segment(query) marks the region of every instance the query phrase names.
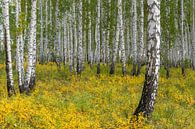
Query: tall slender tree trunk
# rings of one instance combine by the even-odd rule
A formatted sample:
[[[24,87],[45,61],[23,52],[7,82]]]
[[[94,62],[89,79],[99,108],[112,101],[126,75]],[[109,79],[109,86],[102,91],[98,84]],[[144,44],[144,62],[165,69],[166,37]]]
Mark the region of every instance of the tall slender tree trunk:
[[[183,8],[184,4],[183,6],[183,0],[181,0],[181,57],[182,55],[181,59],[182,57],[181,66],[182,74],[185,78],[185,54],[184,39],[184,12]]]
[[[46,0],[45,3],[45,36],[44,49],[44,62],[47,61],[47,60],[48,56],[47,58],[48,54],[47,56],[48,50],[48,0]]]
[[[74,67],[76,72],[77,64],[77,57],[78,51],[77,53],[78,47],[78,38],[77,33],[78,35],[77,30],[77,19],[76,15],[77,17],[76,13],[77,15],[76,10],[76,2],[74,2],[73,5],[73,16],[74,22],[73,20],[74,28]]]
[[[3,18],[4,34],[4,43],[5,47],[6,61],[6,70],[7,82],[7,86],[8,96],[11,96],[15,94],[14,83],[13,77],[12,66],[11,49],[11,44],[10,33],[9,16],[9,0],[3,0],[3,6],[2,10],[3,14]]]
[[[174,45],[174,67],[178,67],[178,63],[180,62],[180,50],[179,47],[180,49],[179,45],[180,41],[179,38],[179,34],[176,34],[176,37]],[[176,7],[174,11],[174,13],[178,15],[179,17],[178,10],[178,6],[179,8],[178,1],[179,0],[175,0],[175,7]],[[179,19],[178,21],[177,17],[174,18],[175,26],[176,30],[179,30]]]
[[[16,55],[17,61],[16,60],[17,65],[18,79],[19,90],[21,91],[22,86],[24,82],[24,55],[23,57],[24,52],[23,54],[24,49],[24,45],[22,31],[20,30],[21,28],[20,29],[21,24],[19,18],[19,17],[21,13],[21,2],[20,0],[16,0],[16,26],[17,30],[16,39],[16,53],[17,57]]]
[[[32,63],[33,61],[32,67],[33,65],[32,70],[31,77],[29,85],[29,87],[32,91],[33,90],[35,86],[36,76],[36,63],[37,59],[36,56],[37,58],[36,53],[37,49],[36,48],[36,31],[35,29],[35,34],[33,42],[33,58]]]
[[[25,78],[24,84],[21,90],[22,93],[25,92],[28,94],[29,93],[31,88],[34,87],[35,81],[35,71],[36,55],[36,22],[37,18],[36,13],[37,12],[36,5],[37,1],[36,0],[32,0],[31,18],[30,29],[30,37],[28,45],[28,61],[27,72]]]
[[[66,66],[67,60],[67,37],[68,39],[67,34],[67,16],[66,15],[68,14],[65,13],[63,21],[63,25],[64,35],[64,39],[63,44],[64,42],[63,47],[64,50],[63,51],[64,62],[64,66]]]
[[[193,12],[192,10],[193,18],[193,23],[192,28],[193,26],[192,31],[192,54],[191,52],[192,56],[191,55],[192,58],[192,67],[195,71],[195,19],[194,10],[195,12],[194,7],[194,0],[193,1]]]
[[[108,28],[107,32],[106,41],[106,63],[108,64],[110,61],[110,45],[109,47],[110,41],[110,30]]]
[[[140,3],[141,12],[140,19],[140,32],[139,47],[139,51],[138,64],[137,75],[139,75],[141,70],[141,68],[143,57],[144,43],[144,0],[141,0]]]
[[[86,36],[87,36],[86,29],[86,25],[85,21],[86,23],[86,19],[84,16],[83,21],[84,19],[83,24],[83,42],[82,40],[83,44],[83,52],[82,65],[83,65],[86,60],[86,52],[87,48],[86,50],[87,45],[87,41]],[[83,66],[83,68],[84,68],[84,67]]]
[[[127,29],[126,34],[127,32],[126,37],[126,41],[127,49],[126,54],[127,62],[129,60],[130,56],[130,27],[128,25]]]
[[[137,61],[137,7],[136,0],[131,1],[133,2],[132,5],[132,9],[133,13],[132,16],[133,14],[132,18],[133,16],[132,23],[132,27],[133,31],[132,34],[133,32],[132,43],[133,57],[133,64],[132,75],[136,75],[136,71]]]
[[[60,11],[59,13],[59,0],[57,0],[56,2],[55,15],[56,20],[55,18],[56,21],[55,22],[56,31],[55,34],[56,32],[55,37],[54,47],[55,53],[55,62],[57,65],[58,69],[62,68],[61,67],[61,56],[60,58],[61,54],[61,49],[60,34],[61,29],[60,26],[60,21],[59,17],[60,19],[59,15]]]
[[[72,32],[71,31],[71,27],[70,14],[68,14],[68,18],[67,31],[67,44],[68,48],[67,52],[68,50],[67,54],[68,52],[69,67],[70,72],[74,71],[73,70],[73,56],[72,58],[73,50],[73,42],[71,40],[71,36],[70,36]]]
[[[74,40],[73,33],[74,32],[73,27],[74,25],[72,16],[71,12],[72,14],[72,8],[69,16],[69,37],[70,51],[70,71],[72,72],[74,67],[74,63],[77,63],[75,62],[74,61],[74,49],[73,38]]]
[[[54,40],[53,35],[54,35],[53,32],[53,25],[52,27],[53,23],[52,19],[53,15],[53,11],[52,0],[49,0],[49,9],[48,16],[49,14],[48,18],[48,22],[49,20],[48,25],[48,35],[50,38],[48,40],[48,45],[47,58],[47,62],[51,61],[52,60],[53,62],[53,58],[51,58],[51,54],[53,51],[53,38]]]
[[[123,21],[123,15],[122,4],[122,0],[118,0],[118,7],[119,5],[118,11],[119,21],[120,35],[121,53],[122,68],[122,72],[124,76],[126,73],[126,62],[125,47],[124,36]]]
[[[158,87],[159,70],[160,66],[160,34],[161,36],[160,27],[160,1],[158,0],[147,0],[149,12],[148,19],[148,38],[147,61],[147,67],[145,76],[145,80],[141,99],[137,108],[135,111],[134,115],[138,116],[141,113],[143,113],[146,117],[151,115],[154,109],[154,104],[156,99]]]
[[[109,8],[108,13],[107,17],[108,15],[107,21],[108,25],[107,32],[106,45],[106,60],[108,65],[110,61],[110,38],[111,24],[110,18],[111,16],[111,0],[108,0],[108,6]]]
[[[26,0],[25,3],[25,21],[27,21],[28,13],[28,1]],[[27,26],[24,30],[24,38],[23,38],[25,42],[28,40],[28,31]]]
[[[80,74],[81,74],[82,68],[83,53],[82,44],[82,34],[83,36],[82,27],[82,18],[83,20],[82,15],[82,0],[80,0],[79,3],[80,3],[79,6],[79,19],[78,23],[79,21],[78,29],[79,33],[78,42],[78,52],[77,67],[77,73]]]
[[[39,4],[40,8],[40,63],[43,64],[44,58],[44,49],[43,36],[43,8],[42,10],[43,6],[42,8],[43,4],[42,6],[42,0],[40,0],[40,4],[39,2],[40,6]]]
[[[101,32],[100,36],[101,34],[100,43],[101,41],[100,47],[101,45],[100,50],[101,56],[100,57],[101,59],[100,60],[105,66],[106,60],[106,26],[104,22],[107,20],[105,20],[106,18],[106,11],[103,7],[103,2],[101,2],[100,7],[101,7],[100,10],[100,15],[102,23],[101,21],[100,26],[100,34]]]
[[[88,62],[90,65],[91,67],[92,63],[92,28],[91,25],[92,27],[91,23],[92,25],[91,14],[91,8],[90,3],[91,5],[91,0],[88,0],[88,18],[89,22],[88,27]]]
[[[119,38],[119,34],[120,36],[119,31],[120,33],[120,28],[118,27],[120,27],[119,23],[119,19],[117,16],[117,21],[116,30],[115,28],[116,32],[115,37],[112,38],[116,40],[113,40],[113,49],[112,56],[112,60],[110,68],[110,74],[114,74],[116,69],[116,63],[118,50]]]
[[[98,0],[97,7],[97,15],[96,30],[96,37],[97,35],[96,40],[96,49],[97,51],[96,56],[97,60],[96,58],[97,64],[97,74],[100,74],[100,16],[101,10],[100,12],[101,8],[101,4],[100,0]]]
[[[165,51],[164,55],[165,55],[164,61],[166,73],[166,78],[169,78],[170,76],[170,69],[169,60],[170,62],[169,57],[170,45],[170,41],[171,39],[169,30],[170,26],[168,22],[164,24],[167,26],[166,30],[163,30],[167,32],[166,33],[165,40],[164,38],[166,48],[164,48],[165,50],[163,51]],[[164,2],[167,4],[165,4],[166,6],[165,13],[166,17],[168,17],[170,13],[169,2],[169,1]]]

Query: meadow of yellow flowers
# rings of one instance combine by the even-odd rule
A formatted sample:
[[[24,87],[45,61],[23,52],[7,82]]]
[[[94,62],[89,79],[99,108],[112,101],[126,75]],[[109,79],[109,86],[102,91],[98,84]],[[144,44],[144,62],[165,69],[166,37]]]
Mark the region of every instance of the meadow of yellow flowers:
[[[108,70],[105,65],[101,68],[102,72],[99,78],[95,74],[95,67],[92,71],[87,65],[82,75],[78,76],[73,73],[67,72],[69,68],[58,70],[54,64],[50,63],[46,65],[37,65],[37,76],[36,87],[30,96],[22,95],[17,94],[17,95],[10,98],[7,97],[6,86],[5,69],[3,64],[0,65],[0,128],[19,129],[77,129],[75,128],[84,129],[126,129],[133,128],[178,129],[195,129],[195,72],[191,70],[187,70],[187,75],[185,79],[180,75],[180,69],[171,69],[171,79],[165,79],[165,72],[162,68],[159,83],[159,90],[154,112],[152,117],[146,120],[140,115],[139,119],[135,120],[132,115],[139,101],[141,95],[144,78],[144,67],[142,73],[139,77],[133,77],[128,75],[124,77],[121,76],[120,69],[118,67],[116,75],[112,76],[108,75]],[[131,66],[127,67],[129,71]]]

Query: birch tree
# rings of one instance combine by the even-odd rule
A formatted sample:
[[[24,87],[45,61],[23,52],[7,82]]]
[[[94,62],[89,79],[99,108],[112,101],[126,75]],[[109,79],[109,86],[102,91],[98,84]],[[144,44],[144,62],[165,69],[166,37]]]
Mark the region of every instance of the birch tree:
[[[79,34],[77,35],[79,35],[78,40],[78,53],[77,68],[77,73],[80,74],[81,74],[82,68],[83,53],[82,44],[82,34],[83,36],[82,29],[82,0],[79,0],[79,14],[78,18],[79,16],[78,26],[78,30]]]
[[[132,39],[132,44],[133,58],[133,64],[132,75],[136,75],[136,71],[137,59],[137,7],[136,0],[133,0],[132,3],[132,19],[133,17],[132,22],[132,28],[133,32],[132,30],[133,35],[131,36],[133,36]]]
[[[22,86],[24,82],[24,45],[22,32],[20,19],[19,17],[21,14],[21,0],[16,0],[16,30],[17,28],[16,33],[17,33],[16,36],[16,61],[17,65],[16,63],[18,74],[18,83],[20,91],[21,91]]]
[[[141,70],[141,66],[143,58],[143,53],[144,55],[143,51],[144,53],[144,0],[140,0],[141,15],[140,16],[140,32],[139,37],[140,35],[139,42],[139,49],[138,64],[137,75],[139,75]]]
[[[154,106],[156,99],[158,87],[159,70],[160,66],[160,34],[161,36],[160,28],[160,1],[158,0],[147,0],[148,8],[148,13],[149,11],[148,18],[148,26],[147,35],[148,33],[147,39],[148,43],[147,54],[147,66],[146,70],[144,86],[143,89],[141,99],[137,108],[135,111],[134,115],[138,116],[141,113],[143,113],[146,117],[151,115],[154,109]]]
[[[91,25],[92,27],[91,23],[92,25],[91,16],[91,7],[90,9],[91,5],[90,7],[91,0],[88,0],[88,21],[89,19],[88,23],[89,21],[88,28],[88,61],[91,66],[92,64],[92,33],[91,35],[92,31],[91,29],[92,29]]]
[[[44,48],[43,47],[44,51],[44,57],[43,55],[44,59],[43,57],[44,61],[47,61],[48,45],[48,0],[46,0],[45,3],[45,35]]]
[[[109,47],[110,43],[110,35],[111,23],[110,19],[111,15],[111,0],[108,0],[108,6],[109,8],[108,13],[107,17],[108,15],[107,22],[108,26],[107,31],[106,46],[106,55],[107,65],[110,61],[110,45]]]
[[[4,44],[5,48],[6,62],[5,60],[6,64],[6,70],[7,82],[7,86],[8,96],[11,96],[15,94],[14,84],[13,75],[12,66],[11,49],[11,43],[10,32],[10,28],[9,21],[10,23],[9,16],[9,0],[3,0],[2,4],[3,4],[2,10],[3,14],[3,19],[4,35]]]
[[[77,53],[78,45],[78,39],[77,32],[78,28],[77,30],[77,25],[76,10],[76,3],[74,0],[73,7],[73,13],[72,11],[73,15],[73,22],[72,20],[74,27],[73,25],[74,29],[74,63],[73,61],[74,65],[75,70],[77,67],[77,57],[78,51]]]
[[[122,68],[122,72],[124,76],[126,73],[126,60],[125,49],[124,36],[123,21],[123,17],[122,13],[123,15],[122,6],[122,0],[118,0],[118,7],[119,5],[118,9],[119,21],[120,34],[120,38],[121,50],[121,54]]]
[[[191,55],[192,59],[192,66],[195,71],[195,21],[194,10],[195,12],[194,7],[194,0],[193,1],[193,12],[192,10],[193,17],[193,21],[192,25],[193,23],[192,28],[192,57]]]
[[[73,24],[72,11],[72,9],[71,9],[69,17],[69,37],[70,51],[70,70],[72,73],[74,66],[74,49],[73,38],[74,40],[73,33],[74,29],[73,28],[74,24],[73,26],[74,22]]]
[[[183,1],[184,0],[181,0],[181,59],[182,57],[181,63],[182,75],[185,76],[185,63],[184,65],[185,61],[185,55],[184,40],[184,13],[183,6],[184,8]]]
[[[37,12],[36,5],[37,1],[36,0],[32,0],[31,18],[30,29],[30,37],[28,45],[28,63],[27,70],[24,83],[22,88],[21,91],[22,93],[25,92],[28,94],[30,90],[30,86],[33,87],[35,83],[34,80],[35,82],[35,71],[36,55],[36,22],[37,18],[36,13]]]
[[[104,3],[103,0],[100,4],[100,18],[101,16],[100,20],[101,18],[100,29],[101,35],[100,33],[101,37],[100,40],[101,44],[100,47],[101,45],[100,50],[101,55],[100,58],[101,61],[104,65],[106,62],[106,10],[102,7],[104,7]]]
[[[64,59],[64,66],[66,66],[67,60],[67,29],[68,31],[67,26],[67,18],[66,14],[67,16],[66,12],[63,19],[63,25],[64,35],[64,39],[63,44],[64,42],[63,47],[64,51],[63,49],[64,55],[63,53]]]
[[[43,40],[43,9],[42,0],[40,0],[40,4],[39,2],[40,6],[39,4],[40,8],[40,63],[43,64],[44,56],[44,47],[43,43],[44,45]]]
[[[117,56],[118,50],[119,38],[119,34],[120,28],[118,27],[120,27],[119,23],[119,19],[117,16],[117,22],[116,27],[115,31],[116,29],[115,33],[116,31],[115,35],[116,36],[112,38],[116,41],[113,42],[113,49],[112,56],[112,60],[110,68],[110,74],[114,74],[115,73],[116,65]]]
[[[100,74],[100,11],[101,5],[100,0],[96,1],[98,2],[97,5],[97,15],[96,30],[96,49],[97,51],[96,56],[97,60],[96,58],[97,64],[97,74]]]
[[[55,45],[54,43],[55,53],[55,61],[57,65],[58,68],[62,67],[61,66],[61,58],[60,57],[61,53],[61,49],[60,34],[60,28],[61,26],[60,25],[59,12],[60,14],[59,9],[59,0],[57,0],[56,2],[55,19],[56,17],[55,21],[56,20],[55,22],[56,26],[55,43],[54,41]]]

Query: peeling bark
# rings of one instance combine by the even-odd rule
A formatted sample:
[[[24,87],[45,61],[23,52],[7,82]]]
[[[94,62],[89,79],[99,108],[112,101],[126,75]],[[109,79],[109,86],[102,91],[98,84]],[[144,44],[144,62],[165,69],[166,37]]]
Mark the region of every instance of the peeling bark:
[[[147,60],[147,66],[146,70],[144,86],[143,89],[141,99],[137,108],[134,113],[134,115],[138,116],[141,112],[142,113],[147,117],[151,115],[154,109],[154,106],[156,99],[158,87],[159,70],[160,66],[160,38],[161,34],[160,29],[160,1],[158,0],[147,0],[149,12],[148,19],[148,37]]]

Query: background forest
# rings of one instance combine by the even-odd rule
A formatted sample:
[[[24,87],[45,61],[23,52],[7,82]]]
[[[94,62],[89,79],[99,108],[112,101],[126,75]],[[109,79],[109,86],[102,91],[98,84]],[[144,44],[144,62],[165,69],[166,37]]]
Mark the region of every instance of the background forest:
[[[0,128],[16,128],[20,129],[33,128],[60,128],[64,129],[71,128],[78,128],[82,129],[93,128],[101,128],[105,129],[118,128],[122,129],[129,128],[155,128],[159,129],[166,128],[178,128],[195,129],[195,90],[194,86],[195,82],[195,17],[194,0],[80,0],[0,0]]]

